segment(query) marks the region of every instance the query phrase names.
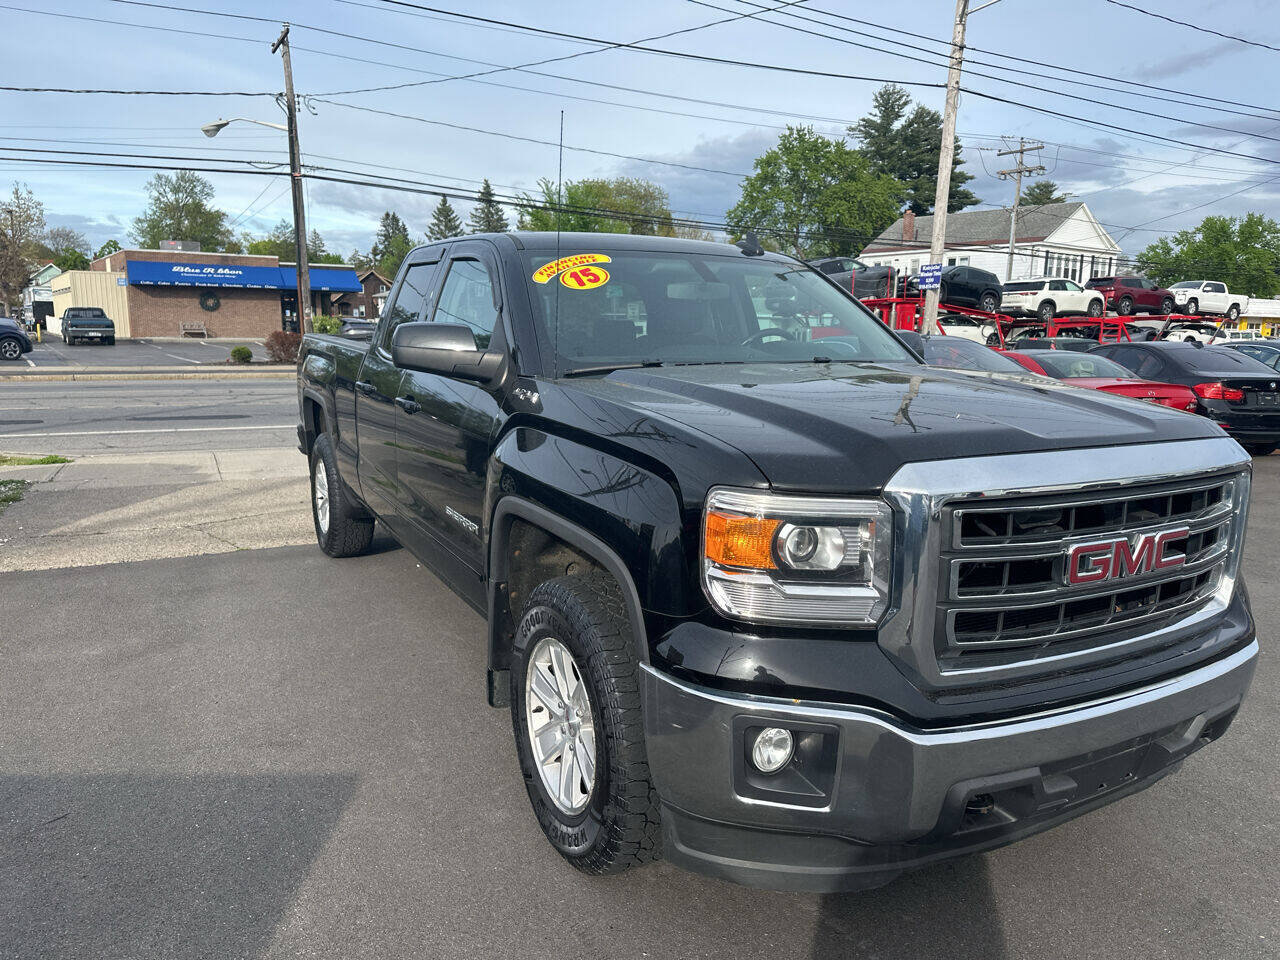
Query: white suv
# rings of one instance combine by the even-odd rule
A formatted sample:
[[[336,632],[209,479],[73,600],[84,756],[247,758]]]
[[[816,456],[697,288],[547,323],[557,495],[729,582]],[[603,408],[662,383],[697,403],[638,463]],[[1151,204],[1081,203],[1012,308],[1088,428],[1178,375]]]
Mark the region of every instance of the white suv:
[[[1186,315],[1207,314],[1222,315],[1233,321],[1241,315],[1243,298],[1230,294],[1225,283],[1213,281],[1183,281],[1172,285],[1169,289],[1173,292],[1177,309]]]
[[[1105,312],[1105,298],[1102,293],[1085,289],[1075,281],[1065,278],[1039,278],[1008,282],[1003,285],[1001,312],[1008,314],[1034,316],[1046,322],[1057,316],[1069,314],[1084,314],[1091,317],[1101,317]]]

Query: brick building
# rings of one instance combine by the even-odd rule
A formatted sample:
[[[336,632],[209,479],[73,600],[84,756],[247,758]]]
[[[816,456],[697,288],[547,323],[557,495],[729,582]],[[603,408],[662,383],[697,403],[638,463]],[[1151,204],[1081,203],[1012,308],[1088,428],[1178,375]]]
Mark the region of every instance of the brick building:
[[[121,250],[92,261],[89,271],[72,271],[59,277],[54,292],[55,316],[70,306],[102,306],[114,320],[118,337],[175,337],[199,328],[212,337],[260,338],[285,327],[286,307],[296,302],[296,273],[292,267],[282,268],[278,257],[172,250]],[[321,314],[332,295],[363,290],[352,269],[342,264],[311,268],[313,312]]]
[[[356,275],[361,286],[361,292],[349,292],[334,295],[328,314],[335,316],[348,317],[372,320],[379,318],[392,282],[380,274],[377,270],[369,269]]]

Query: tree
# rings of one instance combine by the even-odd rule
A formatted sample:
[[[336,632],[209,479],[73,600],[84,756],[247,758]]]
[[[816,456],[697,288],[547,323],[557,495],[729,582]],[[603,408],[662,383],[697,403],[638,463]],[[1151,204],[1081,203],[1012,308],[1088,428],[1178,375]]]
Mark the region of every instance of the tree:
[[[97,251],[94,255],[94,259],[101,258],[121,250],[120,244],[114,239],[108,239]]]
[[[178,171],[173,174],[157,173],[147,184],[149,203],[143,214],[134,220],[131,235],[141,247],[155,249],[165,240],[193,241],[200,244],[203,251],[222,251],[235,240],[228,226],[226,213],[211,206],[215,190],[209,181],[191,171]]]
[[[1136,255],[1140,267],[1147,276],[1163,287],[1184,279],[1211,279],[1225,283],[1232,292],[1268,299],[1280,291],[1280,224],[1258,213],[1251,213],[1242,218],[1207,216],[1198,227],[1178,232],[1172,238],[1162,237]]]
[[[347,260],[359,274],[375,266],[373,259],[368,254],[362,253],[358,248],[353,248]]]
[[[497,233],[509,231],[509,225],[502,207],[496,200],[490,182],[485,178],[478,196],[478,201],[471,211],[468,220],[471,233]]]
[[[873,172],[871,160],[842,141],[823,137],[809,127],[788,127],[775,146],[754,161],[754,173],[743,182],[740,201],[725,214],[735,236],[754,229],[763,242],[769,239],[800,258],[824,255],[845,255],[856,253],[897,218],[904,200],[904,188],[890,176]]]
[[[56,254],[63,251],[77,251],[87,256],[91,249],[87,238],[80,232],[65,226],[48,228],[43,239],[43,244]]]
[[[264,238],[250,240],[246,245],[246,252],[255,255],[275,256],[283,262],[296,262],[297,252],[293,223],[289,220],[281,219]],[[313,229],[308,237],[307,249],[309,261],[318,264],[343,262],[340,255],[328,252],[324,240],[317,230]]]
[[[407,227],[396,212],[388,211],[382,215],[370,254],[371,259],[380,273],[389,278],[395,276],[402,262],[413,246]]]
[[[659,184],[639,178],[618,177],[610,179],[588,179],[564,182],[561,193],[562,203],[557,204],[556,184],[545,178],[539,181],[540,197],[522,195],[521,200],[538,206],[521,210],[518,221],[521,229],[547,231],[603,232],[672,237],[694,232],[674,224],[668,194]]]
[[[13,305],[21,301],[22,291],[27,285],[31,269],[45,225],[43,206],[34,196],[30,189],[15,182],[11,194],[0,202],[0,294],[4,300],[6,314]]]
[[[80,250],[72,248],[66,248],[56,252],[52,262],[63,272],[75,270],[88,270],[90,266],[90,258]]]
[[[427,230],[428,239],[434,241],[446,239],[463,234],[463,226],[461,221],[446,197],[441,196],[439,203],[434,209],[432,218]]]
[[[1035,180],[1023,193],[1022,200],[1023,205],[1044,205],[1065,202],[1068,198],[1068,194],[1059,192],[1059,186],[1053,180]]]
[[[942,117],[937,111],[918,105],[908,113],[911,97],[902,87],[888,83],[874,94],[872,111],[846,131],[859,142],[861,150],[869,160],[873,172],[890,176],[905,185],[907,207],[919,216],[932,212],[937,188],[937,175],[942,133]],[[980,199],[963,185],[974,178],[960,168],[963,162],[959,138],[956,138],[948,205],[949,213],[980,203]]]

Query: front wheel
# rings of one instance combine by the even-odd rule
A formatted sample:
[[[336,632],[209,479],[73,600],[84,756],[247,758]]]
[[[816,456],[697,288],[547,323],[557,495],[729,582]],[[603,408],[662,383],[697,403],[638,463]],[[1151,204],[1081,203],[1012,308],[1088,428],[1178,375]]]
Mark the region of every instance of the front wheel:
[[[1198,314],[1199,309],[1198,300],[1192,299],[1188,301],[1186,308],[1186,315],[1191,315],[1193,316]]]
[[[1087,315],[1091,318],[1097,318],[1102,316],[1104,311],[1104,305],[1102,301],[1098,299],[1092,299],[1087,306]]]
[[[314,526],[319,546],[327,555],[337,558],[355,556],[366,552],[372,542],[375,520],[362,514],[358,507],[350,502],[339,475],[332,443],[327,434],[322,434],[315,442],[311,455],[311,497]]]
[[[20,359],[22,351],[20,344],[17,339],[9,338],[0,341],[0,360],[9,361],[16,361]]]
[[[570,864],[591,875],[614,874],[661,857],[661,821],[647,762],[635,641],[618,583],[603,573],[562,577],[539,585],[531,594],[514,639],[510,700],[518,757],[532,807],[547,839]]]
[[[1160,313],[1163,315],[1168,315],[1172,314],[1176,306],[1175,301],[1170,298],[1166,298],[1161,302]]]

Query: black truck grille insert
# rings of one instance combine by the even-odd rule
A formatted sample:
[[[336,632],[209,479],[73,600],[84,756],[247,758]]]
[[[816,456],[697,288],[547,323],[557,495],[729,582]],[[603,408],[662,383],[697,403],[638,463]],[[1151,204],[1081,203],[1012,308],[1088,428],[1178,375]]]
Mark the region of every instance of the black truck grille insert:
[[[1117,643],[1173,624],[1207,604],[1216,590],[1227,564],[1235,506],[1236,474],[1048,497],[1019,497],[950,506],[944,512],[935,643],[939,666],[944,670],[1012,666]],[[1068,566],[1079,561],[1072,548],[1097,545],[1108,574],[1085,582],[1074,582]],[[1165,566],[1136,561],[1157,549],[1147,541],[1162,533],[1169,535],[1162,556],[1175,561]]]

